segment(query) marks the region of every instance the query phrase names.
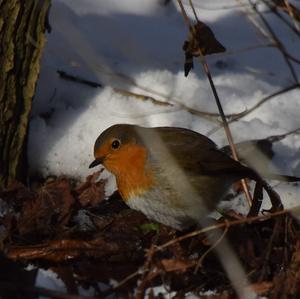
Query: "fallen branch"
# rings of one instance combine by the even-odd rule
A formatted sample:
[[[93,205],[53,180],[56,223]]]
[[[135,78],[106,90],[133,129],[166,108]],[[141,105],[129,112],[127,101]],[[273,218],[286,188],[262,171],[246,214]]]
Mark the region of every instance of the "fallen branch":
[[[67,239],[50,241],[50,242],[44,244],[40,244],[32,246],[11,246],[7,248],[6,256],[11,259],[16,260],[36,260],[41,259],[51,261],[56,263],[71,260],[82,256],[91,257],[95,257],[100,258],[114,254],[123,252],[127,250],[123,244],[123,248],[120,244],[111,241],[107,241],[103,238],[100,237],[89,241],[79,240],[69,240]]]

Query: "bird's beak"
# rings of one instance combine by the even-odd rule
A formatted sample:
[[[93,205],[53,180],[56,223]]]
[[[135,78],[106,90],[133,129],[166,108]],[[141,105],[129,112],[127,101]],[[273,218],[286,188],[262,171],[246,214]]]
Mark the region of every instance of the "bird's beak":
[[[89,168],[92,168],[100,164],[102,164],[104,159],[102,158],[96,158],[89,166]]]

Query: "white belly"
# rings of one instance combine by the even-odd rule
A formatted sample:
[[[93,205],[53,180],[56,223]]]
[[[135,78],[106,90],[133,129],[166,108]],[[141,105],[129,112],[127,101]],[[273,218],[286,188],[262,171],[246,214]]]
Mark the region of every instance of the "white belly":
[[[199,224],[201,216],[207,215],[205,209],[203,209],[203,205],[189,207],[179,206],[174,206],[174,202],[171,203],[167,198],[161,198],[161,194],[153,190],[146,197],[145,195],[141,197],[139,196],[132,197],[125,203],[131,208],[139,211],[146,215],[148,218],[172,227],[178,230],[182,230],[187,228],[193,225]]]

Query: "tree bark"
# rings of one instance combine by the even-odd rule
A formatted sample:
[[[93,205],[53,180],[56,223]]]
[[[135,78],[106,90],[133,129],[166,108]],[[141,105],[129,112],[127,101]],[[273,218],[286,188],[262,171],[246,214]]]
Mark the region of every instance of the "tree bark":
[[[47,26],[48,14],[51,0],[0,0],[0,188],[15,180],[24,180],[26,177],[26,155],[25,150],[29,119],[32,103],[40,68],[40,61],[45,42],[45,30]]]

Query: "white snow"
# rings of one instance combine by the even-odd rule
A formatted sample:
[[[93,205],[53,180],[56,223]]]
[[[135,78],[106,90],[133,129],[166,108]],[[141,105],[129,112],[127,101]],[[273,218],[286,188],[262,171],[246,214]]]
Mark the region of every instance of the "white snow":
[[[50,270],[39,269],[37,275],[35,285],[37,287],[46,287],[46,288],[54,290],[63,292],[65,293],[66,292],[66,288],[63,282],[60,278],[58,278],[57,274]],[[44,297],[40,296],[39,299],[46,298],[47,297]]]
[[[148,126],[158,126],[162,125],[186,127],[210,136],[218,145],[228,144],[222,127],[210,135],[213,129],[217,127],[215,120],[203,118],[190,113],[183,106],[201,111],[218,112],[212,92],[199,61],[195,58],[195,68],[186,79],[183,73],[184,54],[181,48],[188,32],[176,1],[164,7],[161,0],[143,1],[143,5],[138,0],[108,1],[80,1],[54,0],[52,4],[50,18],[52,33],[47,35],[47,42],[43,57],[41,72],[33,107],[29,143],[29,159],[31,171],[49,175],[69,175],[82,180],[93,171],[87,168],[93,157],[93,145],[96,138],[104,129],[115,123],[132,123]],[[233,1],[214,1],[210,3],[198,0],[194,1],[199,18],[210,26],[219,40],[227,47],[227,52],[209,56],[207,58],[225,113],[238,113],[250,108],[264,97],[292,84],[292,77],[279,51],[269,47],[246,49],[250,47],[271,43],[249,20],[246,13],[249,9],[248,5],[240,7]],[[251,113],[237,122],[231,123],[231,129],[236,142],[251,139],[284,133],[300,127],[299,113],[300,109],[299,90],[296,89],[273,98]],[[285,173],[299,175],[299,153],[300,135],[294,134],[275,144],[276,154],[274,161],[277,167]],[[267,17],[289,51],[294,55],[299,54],[300,47],[296,36],[269,13]],[[57,73],[57,69],[103,84],[103,88],[94,88],[62,79]],[[167,102],[173,106],[163,106],[131,96],[124,95],[116,92],[115,88],[119,88]],[[279,186],[284,198],[288,188]],[[184,5],[188,12],[192,16],[187,0]],[[299,76],[299,66],[293,64]],[[300,202],[295,195],[292,201]],[[287,200],[288,206],[294,205]]]
[[[218,125],[216,121],[197,116],[184,109],[181,104],[193,109],[210,112],[218,112],[212,92],[199,61],[194,59],[195,67],[186,79],[183,72],[184,55],[182,45],[187,36],[187,30],[176,0],[164,7],[161,0],[112,0],[108,1],[100,0],[53,0],[50,17],[52,33],[48,34],[32,114],[28,152],[31,171],[49,175],[68,175],[82,180],[92,172],[88,167],[93,158],[93,147],[96,137],[109,126],[118,123],[131,123],[147,126],[159,126],[163,125],[184,127],[206,134],[221,146],[228,143],[223,129],[212,132]],[[227,52],[208,56],[207,60],[225,113],[238,113],[250,108],[266,96],[293,84],[293,78],[280,52],[275,47],[263,47],[272,41],[250,22],[249,16],[259,22],[246,1],[240,1],[246,5],[240,6],[233,0],[221,0],[215,1],[193,0],[199,18],[210,26],[219,41],[227,48]],[[272,98],[250,114],[230,126],[236,142],[286,133],[300,127],[300,90],[296,89]],[[278,172],[300,176],[300,134],[293,134],[274,144],[276,155],[273,162]],[[272,14],[265,14],[289,53],[299,59],[300,47],[299,38]],[[279,192],[287,208],[300,204],[300,187],[296,185],[274,182],[275,189]],[[60,78],[57,69],[103,84],[103,88],[94,88]],[[116,87],[172,104],[172,106],[163,106],[131,96],[123,95],[117,92]],[[183,2],[190,17],[192,12],[187,1]],[[300,66],[293,63],[296,72],[300,79]]]

